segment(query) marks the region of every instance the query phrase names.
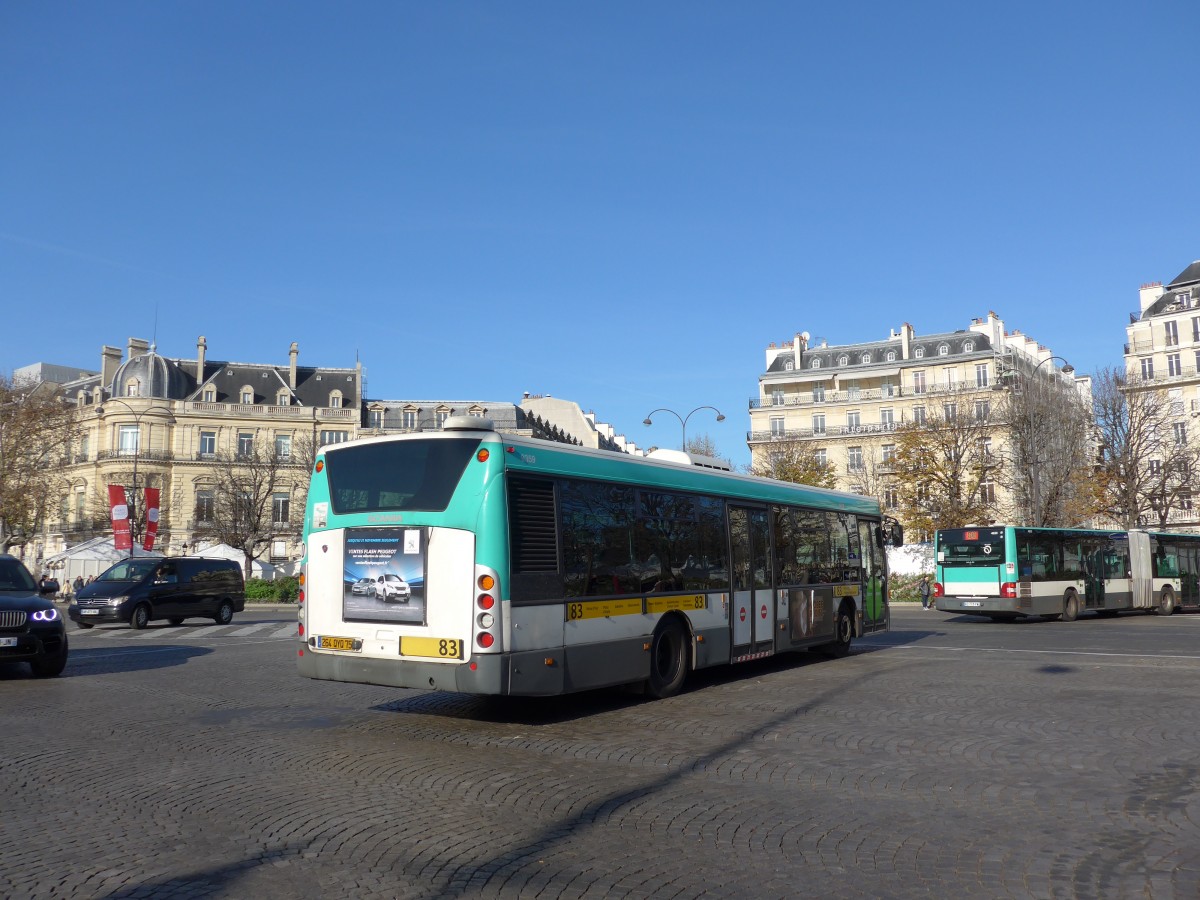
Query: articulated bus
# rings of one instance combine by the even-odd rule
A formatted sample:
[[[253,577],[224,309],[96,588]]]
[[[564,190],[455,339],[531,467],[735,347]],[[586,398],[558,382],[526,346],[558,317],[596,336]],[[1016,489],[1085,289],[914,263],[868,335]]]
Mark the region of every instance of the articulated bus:
[[[453,417],[440,432],[370,438],[322,447],[316,459],[305,515],[298,668],[302,675],[318,679],[496,695],[549,695],[623,684],[642,684],[653,698],[678,693],[691,670],[815,647],[837,657],[848,652],[853,638],[888,629],[885,541],[901,541],[899,525],[885,520],[875,499],[720,471],[718,462],[673,451],[674,459],[653,459],[498,433],[486,418]]]
[[[938,611],[976,614],[998,620],[1012,620],[1025,615],[1073,622],[1081,611],[1093,611],[1102,616],[1114,615],[1123,610],[1145,610],[1168,616],[1181,606],[1199,606],[1197,575],[1200,571],[1200,535],[1174,535],[1141,530],[1117,531],[990,526],[941,530],[935,534],[936,581],[934,591]]]

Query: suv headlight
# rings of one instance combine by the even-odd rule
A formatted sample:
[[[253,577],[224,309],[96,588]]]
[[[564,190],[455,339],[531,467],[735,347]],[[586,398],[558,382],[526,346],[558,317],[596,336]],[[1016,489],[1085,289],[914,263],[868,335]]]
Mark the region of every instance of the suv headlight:
[[[55,621],[58,617],[58,611],[54,609],[34,611],[31,615],[31,620],[39,622],[50,622]]]

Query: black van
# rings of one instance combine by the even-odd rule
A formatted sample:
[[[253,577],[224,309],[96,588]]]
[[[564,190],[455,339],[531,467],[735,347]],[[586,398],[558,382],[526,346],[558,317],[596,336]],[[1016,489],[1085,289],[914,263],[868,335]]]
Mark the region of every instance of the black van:
[[[245,604],[244,583],[241,566],[233,560],[195,557],[168,557],[164,558],[130,558],[114,565],[76,593],[68,609],[68,616],[81,628],[89,628],[98,623],[128,622],[133,629],[144,629],[152,619],[167,619],[175,626],[192,617],[207,617],[222,625],[230,623],[235,612],[243,612]]]

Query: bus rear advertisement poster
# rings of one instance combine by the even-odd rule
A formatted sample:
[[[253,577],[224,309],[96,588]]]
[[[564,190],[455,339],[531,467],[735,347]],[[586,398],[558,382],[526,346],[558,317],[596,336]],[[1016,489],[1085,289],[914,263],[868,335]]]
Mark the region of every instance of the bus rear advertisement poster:
[[[352,528],[346,530],[343,618],[347,621],[425,624],[425,536],[422,528],[389,528]]]

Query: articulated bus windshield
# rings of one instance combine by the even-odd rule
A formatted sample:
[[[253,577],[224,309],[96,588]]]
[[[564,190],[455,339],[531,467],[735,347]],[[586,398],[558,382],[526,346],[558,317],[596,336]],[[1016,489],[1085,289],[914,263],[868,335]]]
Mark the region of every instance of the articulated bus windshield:
[[[330,449],[324,456],[333,513],[338,514],[383,511],[444,511],[479,443],[478,438],[462,439],[410,440],[376,442]]]
[[[939,531],[938,563],[944,565],[975,566],[1003,564],[1005,556],[1004,538],[1005,528],[979,528],[977,529],[954,529]]]

